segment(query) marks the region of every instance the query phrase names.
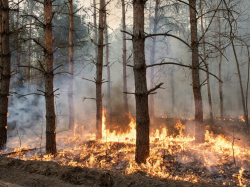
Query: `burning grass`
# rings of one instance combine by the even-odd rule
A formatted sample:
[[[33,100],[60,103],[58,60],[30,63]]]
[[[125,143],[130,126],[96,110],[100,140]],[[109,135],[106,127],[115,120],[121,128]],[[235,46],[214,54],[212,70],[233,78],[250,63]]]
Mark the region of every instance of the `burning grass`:
[[[234,128],[231,135],[226,137],[222,135],[215,135],[207,129],[205,139],[205,143],[198,145],[194,143],[194,137],[184,134],[185,127],[179,119],[174,126],[175,131],[180,133],[170,133],[170,128],[163,127],[153,130],[150,136],[150,156],[145,164],[138,165],[134,160],[135,146],[136,126],[134,118],[130,117],[129,131],[122,133],[109,130],[105,125],[105,115],[103,115],[103,127],[102,131],[103,137],[100,141],[95,141],[95,134],[84,134],[84,129],[76,124],[75,126],[74,133],[57,136],[58,152],[57,156],[46,155],[42,154],[43,150],[41,142],[41,148],[34,150],[21,146],[6,156],[27,160],[53,161],[65,166],[73,166],[95,168],[99,168],[108,170],[117,171],[123,174],[129,174],[138,173],[150,178],[156,177],[176,180],[187,181],[195,183],[199,182],[203,182],[222,185],[245,186],[250,186],[250,162],[249,158],[250,152],[250,148],[246,146],[245,142],[237,137],[238,130]],[[8,151],[7,149],[4,154]]]

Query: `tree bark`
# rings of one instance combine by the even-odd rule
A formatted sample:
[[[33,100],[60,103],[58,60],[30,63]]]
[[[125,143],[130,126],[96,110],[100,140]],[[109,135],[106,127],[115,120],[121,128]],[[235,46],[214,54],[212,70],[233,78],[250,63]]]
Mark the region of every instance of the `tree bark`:
[[[97,28],[96,13],[96,0],[93,0],[94,12],[94,16],[93,14],[94,18],[94,39],[95,43],[97,43]],[[96,44],[95,46],[95,61],[97,58],[98,52],[97,49],[98,51]]]
[[[2,75],[1,89],[0,98],[0,149],[4,149],[6,147],[7,137],[7,121],[8,105],[9,89],[10,85],[11,69],[11,60],[10,62],[11,56],[9,42],[9,34],[10,36],[9,29],[9,7],[8,0],[3,0],[2,3],[3,3],[2,16],[2,25],[3,23],[2,32],[2,64],[3,68]]]
[[[210,85],[210,77],[208,71],[209,73],[209,68],[207,62],[206,64],[206,60],[205,60],[204,61],[206,70],[207,70],[206,76],[207,78],[207,84],[208,96],[209,112],[210,120],[213,124],[213,119],[212,104],[211,94]],[[203,38],[203,56],[204,60],[206,57],[206,48],[205,41],[206,43],[205,37],[204,35]],[[204,32],[203,19],[203,15],[201,18],[201,27],[202,35],[203,35],[205,31]],[[203,14],[202,1],[200,0],[200,6],[201,14]]]
[[[149,127],[150,123],[148,107],[148,96],[146,76],[145,52],[145,45],[144,22],[144,10],[145,0],[133,0],[133,36],[132,40],[133,44],[134,68],[135,86],[136,112],[136,148],[135,159],[137,163],[145,163],[149,155]]]
[[[106,64],[107,72],[107,82],[108,80],[107,85],[107,113],[106,122],[109,123],[112,121],[112,117],[111,113],[112,115],[111,100],[111,85],[110,72],[110,68],[108,60],[109,58],[109,53],[108,36],[108,30],[107,21],[107,17],[106,6],[105,8],[105,12],[104,16],[105,24],[105,31],[104,29],[105,35],[105,40],[106,46],[105,44],[106,54],[105,59],[106,63],[104,64]],[[105,4],[105,0],[104,0],[104,2]]]
[[[152,66],[155,62],[155,54],[156,40],[156,36],[153,36],[152,45],[150,55],[150,60]],[[155,14],[154,21],[153,34],[156,34],[157,30],[158,14],[158,4],[159,4],[158,0],[155,0]],[[154,96],[153,94],[149,96],[149,113],[151,118],[155,116],[154,109]],[[150,78],[150,87],[153,88],[154,86],[154,67],[151,67]]]
[[[69,129],[73,130],[74,128],[74,106],[73,93],[74,75],[74,59],[73,42],[73,34],[74,30],[73,25],[73,0],[69,0],[69,18],[70,22],[69,35],[69,74],[70,72],[69,77],[68,94],[69,112]]]
[[[49,154],[55,154],[56,152],[56,131],[55,116],[54,101],[53,80],[53,52],[52,31],[52,21],[53,17],[52,10],[52,0],[44,0],[44,25],[45,47],[44,53],[45,57],[45,65],[46,71],[44,75],[45,77],[45,90],[46,112],[46,153]]]
[[[195,139],[196,143],[203,143],[205,140],[205,132],[203,124],[203,109],[202,102],[201,89],[199,73],[199,68],[198,70],[199,64],[198,48],[197,29],[197,21],[196,12],[194,9],[196,6],[196,0],[189,0],[190,8],[189,6],[190,12],[190,16],[191,36],[192,58],[192,66],[193,66],[192,70],[192,74],[193,92],[195,104]]]
[[[102,81],[103,57],[103,40],[104,22],[104,14],[105,10],[104,4],[104,0],[100,0],[99,15],[99,19],[98,38],[98,53],[96,67],[96,106],[97,110],[96,117],[96,137],[97,139],[101,139],[102,137]]]
[[[223,97],[222,86],[222,82],[219,81],[219,89],[220,105],[220,113],[221,121],[224,117],[223,102]],[[220,13],[220,9],[218,9],[218,18],[219,34],[219,46],[218,46],[220,51],[221,51],[221,28]],[[220,55],[219,70],[219,79],[222,80],[221,74],[222,58],[222,54],[221,52],[219,53]],[[217,4],[219,4],[219,1],[217,0]]]
[[[126,64],[127,66],[126,57],[126,33],[123,32],[123,57],[122,55],[123,59],[123,92],[127,92],[127,81]],[[126,24],[125,20],[126,22],[125,11],[125,0],[122,0],[122,26],[124,31],[126,31]],[[124,109],[125,115],[128,115],[129,111],[128,106],[128,99],[127,94],[123,94]]]

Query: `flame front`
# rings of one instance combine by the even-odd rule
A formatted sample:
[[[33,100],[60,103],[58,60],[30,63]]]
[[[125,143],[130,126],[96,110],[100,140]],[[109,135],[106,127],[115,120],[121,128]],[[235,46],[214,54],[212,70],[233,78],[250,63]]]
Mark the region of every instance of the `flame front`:
[[[205,143],[198,145],[194,144],[195,138],[184,134],[185,127],[179,119],[174,128],[179,131],[179,135],[171,135],[166,127],[160,128],[150,133],[150,155],[145,164],[138,165],[134,160],[136,136],[136,123],[134,118],[130,116],[129,130],[126,132],[111,131],[106,125],[106,111],[103,109],[102,134],[102,139],[98,141],[95,140],[95,134],[88,134],[82,135],[84,129],[76,124],[74,129],[73,136],[57,136],[58,149],[58,153],[56,157],[49,155],[43,155],[38,158],[37,154],[28,156],[21,153],[21,147],[17,151],[19,154],[9,156],[20,158],[24,160],[30,159],[31,160],[55,161],[63,165],[86,167],[122,171],[127,174],[134,173],[140,171],[146,172],[148,177],[159,177],[176,180],[189,181],[194,183],[200,181],[211,182],[210,178],[203,178],[208,175],[211,168],[216,167],[220,170],[219,173],[223,174],[230,170],[230,167],[225,167],[229,161],[233,163],[233,160],[237,160],[235,164],[244,166],[243,161],[249,161],[248,156],[250,153],[250,149],[237,145],[233,142],[228,140],[222,135],[215,135],[207,130],[205,136]],[[238,175],[237,173],[230,176],[241,186],[250,182],[250,180],[243,177],[243,166]],[[191,168],[196,166],[191,165],[190,169],[185,169],[188,164],[196,162],[201,169],[197,173]],[[232,181],[222,182],[223,185],[230,184]],[[180,166],[177,167],[176,162],[178,162]],[[59,147],[63,144],[62,148]],[[180,170],[181,172],[176,172]]]

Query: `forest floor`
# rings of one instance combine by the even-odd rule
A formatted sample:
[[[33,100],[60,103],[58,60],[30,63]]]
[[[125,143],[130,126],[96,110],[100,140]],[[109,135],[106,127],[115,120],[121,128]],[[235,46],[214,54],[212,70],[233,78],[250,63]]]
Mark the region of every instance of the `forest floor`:
[[[55,162],[29,161],[24,161],[12,158],[8,158],[1,156],[0,159],[0,187],[17,187],[21,186],[34,187],[41,187],[45,186],[50,187],[70,187],[75,186],[98,187],[155,187],[153,186],[161,187],[165,186],[172,187],[209,187],[216,186],[215,184],[197,183],[193,184],[188,182],[180,181],[168,180],[164,179],[154,178],[143,173],[137,173],[130,175],[123,175],[119,173],[115,172],[98,169],[85,168],[65,166],[61,166]]]

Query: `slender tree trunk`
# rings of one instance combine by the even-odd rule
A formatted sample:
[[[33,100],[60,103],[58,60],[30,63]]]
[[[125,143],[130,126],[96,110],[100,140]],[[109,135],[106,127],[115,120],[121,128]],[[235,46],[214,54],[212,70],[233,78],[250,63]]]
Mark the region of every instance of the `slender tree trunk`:
[[[74,30],[73,25],[73,0],[69,0],[69,17],[70,21],[69,36],[69,74],[70,72],[69,77],[68,94],[69,112],[69,127],[70,129],[74,129],[74,106],[73,93],[74,75],[74,59],[73,42],[73,34]]]
[[[96,106],[97,110],[96,117],[96,137],[97,139],[101,139],[102,137],[102,78],[103,60],[103,40],[104,22],[104,14],[105,10],[104,4],[104,0],[100,0],[99,15],[99,19],[98,38],[98,53],[96,67],[96,77],[97,75],[96,82]]]
[[[94,40],[97,44],[97,25],[96,14],[97,16],[96,11],[96,0],[93,0],[94,12],[94,16],[93,14],[94,18]],[[95,61],[97,58],[98,52],[97,49],[98,51],[96,44],[95,47]]]
[[[149,155],[149,129],[150,121],[148,107],[148,96],[146,76],[145,50],[145,45],[144,22],[144,10],[145,0],[133,0],[133,40],[132,38],[133,46],[134,66],[135,88],[136,110],[136,150],[135,159],[137,163],[145,163],[147,158]]]
[[[234,41],[233,27],[232,25],[235,20],[231,21],[230,12],[230,10],[226,2],[224,1],[226,0],[223,0],[225,5],[227,9],[228,15],[228,20],[230,28],[230,39],[234,55],[236,63],[237,69],[239,80],[241,93],[242,103],[244,118],[245,121],[249,121],[246,119],[248,118],[246,110],[246,108],[247,102],[245,105],[245,100],[244,95],[242,82],[241,77],[240,67],[237,54],[236,51]],[[247,129],[247,126],[246,127]]]
[[[127,92],[127,81],[126,64],[127,66],[126,57],[126,33],[123,32],[123,57],[122,55],[123,59],[123,92]],[[125,0],[122,0],[122,26],[124,31],[126,31],[126,24],[125,19],[126,21],[125,12]],[[124,110],[125,114],[128,114],[129,112],[128,105],[128,101],[127,94],[123,94]]]
[[[8,105],[9,89],[10,85],[11,69],[11,60],[10,62],[11,56],[9,42],[9,34],[10,36],[9,29],[9,7],[8,0],[3,0],[2,3],[3,3],[2,16],[2,25],[3,23],[2,32],[2,64],[3,68],[2,75],[1,89],[0,98],[0,149],[4,149],[6,147],[7,137],[7,121]]]
[[[28,52],[28,66],[32,65],[31,64],[30,62],[31,62],[30,58],[31,60],[31,33],[32,29],[31,28],[32,20],[30,17],[30,22],[29,35],[30,41],[29,39]],[[28,67],[27,79],[28,87],[28,91],[30,88],[30,67]],[[31,11],[32,13],[32,10]]]
[[[192,74],[193,90],[195,105],[195,141],[198,143],[203,143],[205,140],[205,132],[203,124],[203,109],[202,102],[201,89],[199,73],[199,68],[198,70],[199,64],[198,49],[197,28],[197,21],[196,12],[194,9],[196,6],[196,0],[189,0],[190,8],[189,6],[190,12],[190,16],[191,36],[192,58],[192,67],[193,65]]]
[[[213,124],[213,119],[212,104],[211,94],[210,85],[210,77],[208,71],[209,73],[209,68],[207,62],[206,64],[206,60],[205,60],[204,60],[206,71],[207,69],[206,77],[207,75],[207,84],[208,96],[209,112],[210,116],[210,120]],[[205,45],[206,39],[205,41],[205,36],[203,36],[203,58],[205,59],[206,57],[206,49]],[[203,35],[205,31],[204,32],[203,19],[203,15],[201,18],[201,25],[202,35]],[[200,6],[201,14],[203,14],[202,1],[203,0],[200,0]]]
[[[54,101],[53,80],[53,52],[52,31],[52,20],[53,16],[52,11],[52,0],[44,0],[44,22],[45,26],[44,26],[45,48],[47,50],[44,50],[45,58],[45,63],[46,73],[44,74],[45,78],[45,90],[46,112],[46,153],[49,154],[55,154],[56,152],[56,133],[55,116]]]
[[[18,70],[19,76],[18,75],[17,85],[20,87],[24,86],[23,85],[23,77],[20,66],[20,56],[21,46],[19,37],[19,33],[18,29],[19,25],[19,12],[17,12],[17,19],[15,27],[16,32],[15,35],[15,47],[17,51],[16,56],[16,65]],[[19,8],[19,4],[18,5],[18,10]],[[19,3],[19,1],[17,2]]]
[[[28,91],[30,88],[30,80],[31,82],[30,78],[30,74],[31,68],[30,70],[31,60],[31,43],[32,29],[32,25],[31,27],[32,22],[32,18],[30,18],[29,22],[30,20],[29,35],[29,39],[30,37],[28,48],[28,64],[29,68],[28,66],[27,80],[28,86]],[[30,13],[32,16],[33,12],[33,2],[30,2]]]
[[[107,71],[107,82],[108,80],[107,85],[107,115],[106,119],[107,123],[110,123],[112,121],[112,117],[111,113],[112,115],[111,104],[111,85],[110,72],[110,68],[108,60],[109,58],[109,53],[108,36],[108,30],[107,21],[107,17],[106,6],[105,8],[105,12],[104,16],[105,24],[105,31],[104,29],[105,35],[105,41],[106,45],[105,50],[106,48],[106,54],[105,58]],[[105,0],[104,0],[104,2],[105,4]]]
[[[155,62],[155,56],[156,40],[156,36],[154,36],[152,41],[152,45],[150,55],[150,62],[152,66]],[[159,4],[158,0],[155,0],[155,14],[154,21],[153,34],[156,34],[157,30],[158,14],[158,4]],[[153,94],[149,96],[149,113],[151,118],[155,116],[154,107],[154,96]],[[151,67],[150,78],[150,87],[153,88],[154,86],[154,67]]]
[[[220,104],[220,116],[222,120],[224,118],[223,103],[223,97],[222,86],[222,82],[219,81],[219,88]],[[219,49],[221,52],[221,26],[220,15],[220,11],[218,8],[218,18],[219,34]],[[222,76],[221,78],[221,74],[222,58],[222,54],[220,51],[219,55],[220,54],[219,71],[219,78],[221,81]],[[219,5],[219,1],[217,0],[217,5]]]
[[[174,80],[174,67],[172,67],[170,73],[170,82],[172,94],[172,113],[174,113],[175,103],[175,99],[174,92],[175,94]]]
[[[2,35],[0,34],[0,95],[1,93],[1,88],[2,74],[3,67],[2,60]],[[1,34],[2,32],[2,7],[3,9],[2,5],[2,1],[0,1],[0,32]]]
[[[248,69],[247,82],[246,97],[246,121],[247,131],[249,134],[249,130],[248,115],[248,99],[249,85],[250,71],[250,57],[249,46],[247,46],[247,50],[248,62]]]

